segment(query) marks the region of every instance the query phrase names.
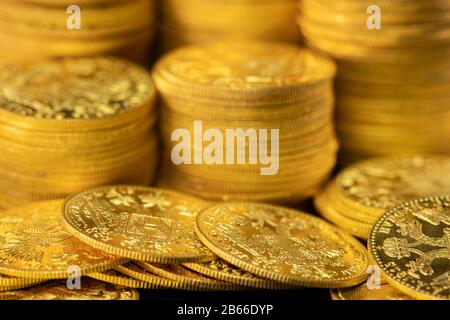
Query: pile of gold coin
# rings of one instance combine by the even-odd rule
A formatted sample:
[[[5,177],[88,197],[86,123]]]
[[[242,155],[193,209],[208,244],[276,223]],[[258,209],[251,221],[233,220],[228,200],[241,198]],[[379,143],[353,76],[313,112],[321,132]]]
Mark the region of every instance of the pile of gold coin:
[[[139,297],[133,289],[212,291],[267,289],[277,290],[309,287],[324,288],[342,288],[358,285],[366,279],[369,260],[367,251],[361,243],[347,233],[312,215],[292,209],[259,203],[222,203],[214,205],[193,197],[169,190],[133,185],[118,185],[90,189],[61,200],[38,202],[4,212],[0,217],[0,292],[0,299],[135,299]],[[78,282],[84,290],[69,290]],[[55,280],[67,278],[66,284]]]
[[[450,194],[450,157],[444,156],[391,156],[367,160],[353,164],[342,171],[328,184],[320,194],[315,197],[315,205],[321,215],[341,228],[363,239],[367,239],[374,223],[386,210],[406,201],[425,196],[445,194]]]
[[[301,5],[301,13],[299,23],[308,45],[338,60],[337,95],[337,129],[342,147],[342,156],[341,161],[343,165],[370,157],[400,154],[437,153],[450,154],[450,103],[450,0],[408,1],[398,1],[382,0],[374,2],[370,0],[302,0]]]
[[[162,42],[165,50],[185,45],[195,45],[227,40],[260,40],[275,41],[298,42],[300,38],[300,33],[295,21],[296,7],[297,0],[234,0],[230,1],[214,0],[165,0],[160,2],[162,7]]]
[[[372,229],[368,243],[370,255],[381,270],[381,274],[391,286],[406,294],[418,299],[429,299],[450,300],[450,294],[450,244],[449,240],[450,234],[449,228],[450,224],[450,196],[435,196],[415,199],[401,204],[390,209],[377,221]]]
[[[160,186],[176,189],[210,200],[262,201],[285,204],[302,200],[315,194],[330,174],[335,164],[337,148],[333,124],[333,109],[334,105],[333,84],[335,65],[329,60],[294,45],[268,42],[226,42],[200,46],[183,47],[167,54],[156,63],[152,73],[155,84],[160,93],[162,110],[160,123],[163,147],[163,172],[159,181]]]
[[[2,153],[0,159],[0,208],[4,209],[26,204],[32,201],[61,198],[87,188],[114,183],[149,183],[153,178],[157,161],[157,138],[153,128],[156,117],[154,109],[155,91],[149,72],[136,65],[117,58],[67,58],[59,60],[47,60],[0,67],[0,142]]]
[[[52,57],[73,57],[99,55],[118,55],[142,64],[147,63],[156,28],[156,11],[154,7],[154,0],[130,0],[126,1],[104,0],[74,1],[62,0],[3,0],[0,10],[0,64]]]

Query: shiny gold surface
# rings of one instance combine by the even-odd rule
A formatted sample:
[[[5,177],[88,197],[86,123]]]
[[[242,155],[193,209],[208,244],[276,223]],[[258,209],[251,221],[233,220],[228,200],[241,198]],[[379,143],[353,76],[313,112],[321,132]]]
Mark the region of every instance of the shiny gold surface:
[[[81,278],[81,289],[69,289],[65,280],[61,281],[53,281],[26,289],[3,292],[0,292],[0,300],[139,300],[139,294],[136,290],[99,281],[88,277]]]
[[[64,229],[60,222],[60,212],[62,203],[61,199],[56,201],[42,202],[4,212],[0,215],[0,272],[12,276],[36,279],[62,279],[70,276],[69,267],[77,266],[81,275],[96,271],[106,270],[124,261],[121,257],[108,254],[86,245],[74,237]]]
[[[217,255],[227,261],[247,271],[269,279],[292,285],[311,287],[345,287],[360,283],[366,278],[365,271],[368,265],[368,257],[365,249],[359,242],[346,233],[320,219],[299,211],[270,205],[246,203],[228,203],[210,207],[197,216],[197,233],[202,241]]]
[[[71,197],[65,201],[62,213],[63,223],[73,235],[93,246],[111,253],[137,260],[142,260],[166,263],[172,263],[207,260],[212,258],[212,254],[199,240],[195,234],[194,228],[196,214],[208,204],[200,200],[171,191],[141,186],[128,186],[124,185],[98,188],[86,191]]]
[[[372,230],[368,244],[369,252],[381,269],[386,279],[390,284],[409,295],[421,299],[449,299],[450,291],[448,284],[450,266],[449,243],[450,207],[450,196],[436,196],[434,197],[420,198],[406,202],[389,210],[377,221]]]

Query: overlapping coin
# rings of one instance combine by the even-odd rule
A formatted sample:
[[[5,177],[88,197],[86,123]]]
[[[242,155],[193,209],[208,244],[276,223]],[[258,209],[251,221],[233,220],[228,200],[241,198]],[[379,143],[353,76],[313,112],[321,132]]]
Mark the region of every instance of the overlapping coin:
[[[208,204],[201,200],[175,192],[142,186],[124,185],[110,186],[84,191],[69,198],[65,201],[62,213],[63,223],[72,234],[92,246],[108,252],[132,259],[164,263],[175,263],[201,261],[212,259],[213,255],[199,240],[195,234],[194,228],[196,214]]]
[[[85,275],[91,272],[106,270],[124,262],[123,258],[109,254],[91,247],[74,237],[64,229],[60,222],[60,212],[63,201],[60,200],[41,202],[3,212],[0,217],[0,273],[16,277],[29,278],[36,280],[49,279],[63,279],[74,275],[78,276]]]
[[[199,237],[213,252],[226,261],[242,269],[265,278],[291,285],[306,287],[326,287],[330,288],[351,286],[362,282],[367,276],[368,257],[365,248],[355,239],[345,232],[316,217],[291,209],[269,205],[248,203],[227,203],[213,206],[206,209],[197,216],[196,230]]]

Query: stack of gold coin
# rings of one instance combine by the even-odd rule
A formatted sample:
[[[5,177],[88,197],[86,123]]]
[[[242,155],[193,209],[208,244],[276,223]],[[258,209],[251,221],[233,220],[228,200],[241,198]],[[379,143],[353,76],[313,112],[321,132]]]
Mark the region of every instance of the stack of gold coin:
[[[450,233],[449,229],[450,221],[450,195],[419,198],[406,202],[387,210],[374,225],[369,238],[368,245],[370,255],[379,267],[382,275],[390,285],[408,295],[418,299],[431,299],[450,300],[449,280],[450,276],[450,245],[449,241]]]
[[[191,46],[177,49],[163,57],[154,67],[153,78],[161,96],[162,113],[160,124],[164,148],[163,171],[160,181],[161,186],[177,189],[210,200],[250,200],[281,203],[296,202],[315,194],[329,175],[335,163],[337,147],[333,124],[333,78],[335,74],[335,65],[329,60],[293,45],[268,42],[226,42],[200,46]]]
[[[56,199],[95,186],[116,183],[149,183],[153,178],[157,161],[157,139],[153,127],[155,120],[154,104],[155,92],[149,73],[140,67],[117,58],[68,58],[60,60],[50,60],[0,67],[0,142],[2,153],[0,160],[0,208],[9,208],[37,200]]]
[[[172,48],[185,45],[204,44],[221,40],[262,40],[296,42],[300,41],[300,33],[295,22],[296,0],[234,0],[230,1],[214,0],[163,0],[162,5],[162,36],[163,46],[166,50]]]
[[[373,224],[387,209],[405,201],[424,196],[450,193],[450,157],[444,156],[391,156],[367,160],[353,164],[339,173],[315,199],[315,205],[321,215],[340,227],[361,238],[367,239]]]
[[[147,63],[149,52],[156,28],[156,11],[154,7],[154,0],[134,0],[130,1],[100,0],[75,1],[76,5],[72,1],[64,0],[4,0],[0,9],[0,27],[2,31],[0,35],[0,64],[7,62],[27,60],[46,57],[54,57],[104,55],[118,55],[142,64]]]
[[[345,165],[359,160],[376,156],[425,153],[450,154],[450,107],[450,0],[434,0],[398,1],[382,0],[374,2],[370,0],[303,0],[301,4],[300,26],[309,46],[337,59],[339,72],[337,80],[337,129],[342,147],[342,157],[340,161]]]

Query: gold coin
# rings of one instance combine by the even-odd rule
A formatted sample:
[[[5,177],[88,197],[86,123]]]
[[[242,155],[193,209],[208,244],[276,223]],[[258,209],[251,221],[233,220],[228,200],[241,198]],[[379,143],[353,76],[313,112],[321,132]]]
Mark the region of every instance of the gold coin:
[[[347,216],[342,213],[345,210],[339,210],[336,204],[332,203],[328,196],[327,192],[322,192],[315,196],[314,201],[314,205],[317,210],[320,214],[323,217],[334,224],[345,230],[351,234],[362,239],[366,239],[369,237],[371,226],[371,224],[366,222],[354,219]]]
[[[342,195],[342,199],[347,201],[347,205],[356,209],[360,207],[364,210],[377,211],[379,216],[387,209],[400,203],[405,201],[424,196],[449,193],[450,191],[450,157],[442,156],[392,156],[373,159],[357,163],[339,173],[336,179],[336,184],[337,192]]]
[[[197,216],[196,230],[199,237],[213,252],[223,259],[236,266],[259,276],[291,285],[310,287],[344,287],[354,285],[364,281],[368,264],[368,257],[365,249],[355,238],[318,218],[302,212],[291,209],[269,205],[250,203],[226,203],[207,208]]]
[[[200,242],[195,233],[195,218],[198,212],[208,204],[201,200],[175,192],[142,186],[120,185],[99,188],[86,191],[73,196],[66,200],[62,212],[63,223],[72,234],[92,246],[110,253],[136,260],[141,260],[162,263],[170,263],[193,262],[209,260],[213,258],[213,254]]]
[[[239,94],[239,92],[268,92],[268,90],[283,90],[287,91],[302,90],[309,85],[313,85],[320,82],[329,81],[335,76],[336,68],[332,61],[295,46],[287,44],[260,42],[250,44],[243,42],[225,42],[227,43],[188,47],[176,50],[168,54],[159,61],[154,68],[153,74],[157,87],[169,78],[171,83],[185,84],[187,91],[196,88],[197,92],[217,92],[224,91]]]
[[[257,276],[249,272],[247,272],[231,264],[220,258],[218,258],[208,262],[198,263],[185,263],[184,266],[196,272],[212,278],[244,286],[265,289],[292,289],[292,286],[288,286],[284,284],[274,281]]]
[[[110,270],[106,271],[100,272],[95,272],[88,275],[88,277],[102,281],[112,284],[126,287],[130,288],[141,289],[159,289],[160,286],[146,282],[141,281],[125,275],[115,270]]]
[[[67,281],[53,281],[23,290],[18,290],[0,293],[0,300],[139,300],[139,294],[137,290],[132,289],[100,281],[87,277],[83,277],[81,280],[81,289],[69,289],[67,285]]]
[[[128,118],[138,119],[140,115],[148,110],[155,95],[155,91],[149,74],[143,69],[129,62],[116,58],[105,58],[69,58],[58,60],[52,60],[5,66],[0,69],[0,118],[5,119],[13,119],[15,124],[27,127],[35,125],[50,130],[65,128],[78,128],[82,130],[109,127],[126,122]]]
[[[91,272],[105,270],[122,263],[124,259],[103,252],[88,246],[74,237],[70,233],[66,232],[60,222],[60,212],[63,201],[59,200],[41,202],[3,212],[0,217],[0,272],[7,275],[37,279],[62,279],[70,276],[70,267],[76,266],[81,276]]]
[[[192,287],[184,283],[173,281],[169,279],[160,276],[154,273],[152,273],[145,269],[140,267],[136,263],[130,262],[124,265],[116,267],[115,270],[123,274],[138,280],[152,284],[156,286],[160,286],[162,290],[163,289],[175,289],[188,290]]]
[[[413,300],[413,298],[401,292],[391,285],[385,282],[382,282],[379,288],[375,288],[369,289],[366,282],[355,287],[334,289],[331,290],[331,295],[333,300]]]
[[[138,265],[145,269],[162,277],[184,284],[201,291],[205,290],[206,291],[212,290],[213,291],[221,291],[248,290],[249,288],[244,286],[215,279],[208,277],[179,265],[173,265],[153,264],[146,262],[137,262]]]
[[[40,283],[43,282],[42,279],[41,281],[37,281],[34,283],[28,282],[30,283],[25,283],[10,285],[0,285],[0,300],[2,299],[1,296],[3,293],[4,292],[26,288]]]
[[[23,285],[27,286],[29,285],[33,285],[38,283],[41,281],[33,279],[16,277],[0,274],[0,287],[10,287]]]
[[[450,275],[450,244],[449,240],[450,212],[450,196],[435,196],[412,200],[401,204],[387,211],[377,222],[372,229],[368,244],[369,252],[381,270],[387,281],[396,288],[413,297],[420,299],[450,299],[450,288],[448,284]]]

